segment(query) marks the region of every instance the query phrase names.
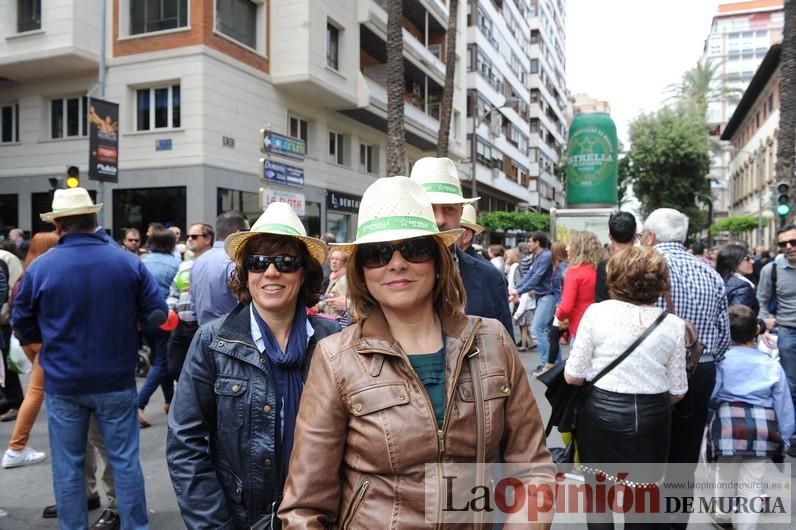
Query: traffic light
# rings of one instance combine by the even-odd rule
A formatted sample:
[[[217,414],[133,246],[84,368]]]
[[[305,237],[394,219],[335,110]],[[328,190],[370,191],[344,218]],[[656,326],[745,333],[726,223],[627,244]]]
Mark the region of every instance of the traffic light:
[[[775,207],[777,215],[784,219],[791,213],[792,209],[791,185],[785,181],[781,181],[776,184],[776,203]]]
[[[66,188],[75,188],[80,185],[79,176],[79,168],[75,166],[71,166],[67,169]]]

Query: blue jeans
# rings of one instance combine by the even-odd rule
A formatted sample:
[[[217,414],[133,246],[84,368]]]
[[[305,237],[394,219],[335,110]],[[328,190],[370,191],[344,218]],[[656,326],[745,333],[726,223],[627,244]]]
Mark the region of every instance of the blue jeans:
[[[52,463],[53,481],[59,520],[60,530],[88,529],[87,499],[84,469],[89,418],[93,413],[104,439],[107,458],[112,469],[122,529],[149,529],[144,480],[139,460],[139,432],[135,389],[114,392],[80,395],[58,395],[45,392]]]
[[[533,334],[536,340],[538,349],[540,354],[540,362],[544,363],[548,362],[550,347],[548,332],[554,318],[556,303],[556,297],[551,294],[536,298],[536,307],[531,326]]]
[[[156,326],[144,326],[144,337],[154,356],[152,361],[152,365],[146,380],[139,393],[138,402],[138,408],[142,410],[146,407],[152,395],[159,385],[162,389],[165,403],[170,403],[173,397],[174,391],[174,385],[168,371],[168,349],[170,332],[165,331]]]
[[[796,328],[779,325],[777,327],[777,345],[779,352],[779,357],[781,365],[786,374],[789,387],[794,405],[796,408]]]

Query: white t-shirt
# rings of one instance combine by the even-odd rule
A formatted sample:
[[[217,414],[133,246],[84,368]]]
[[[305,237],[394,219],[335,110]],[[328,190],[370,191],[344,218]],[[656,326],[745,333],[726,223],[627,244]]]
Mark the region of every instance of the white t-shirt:
[[[595,386],[607,391],[629,394],[654,394],[668,392],[675,395],[684,395],[688,388],[685,364],[684,322],[676,315],[668,315],[652,333],[622,362],[597,382]],[[661,313],[661,309],[649,306],[640,306],[616,300],[606,300],[587,309],[580,323],[577,336],[565,368],[566,373],[574,377],[590,380],[631,345]]]

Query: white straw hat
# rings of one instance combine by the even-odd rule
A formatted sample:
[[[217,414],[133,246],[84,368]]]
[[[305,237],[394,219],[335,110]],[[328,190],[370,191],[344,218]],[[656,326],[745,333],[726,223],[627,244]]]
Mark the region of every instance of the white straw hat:
[[[476,234],[482,233],[485,229],[481,225],[477,224],[477,214],[475,208],[469,204],[464,205],[460,221],[460,225],[471,230]]]
[[[469,198],[464,198],[455,164],[448,158],[423,157],[414,163],[410,176],[411,180],[420,184],[428,194],[432,204],[470,204],[475,202],[481,197]]]
[[[55,191],[52,204],[52,211],[40,214],[40,217],[43,221],[52,223],[54,219],[62,217],[96,213],[102,208],[103,204],[94,204],[91,199],[87,190],[81,187],[66,189],[60,189]]]
[[[272,202],[257,220],[249,231],[235,233],[226,238],[224,246],[227,254],[234,260],[248,239],[265,234],[269,234],[296,238],[305,244],[311,256],[320,266],[326,261],[327,248],[322,240],[306,236],[305,228],[295,211],[289,204],[282,202]]]
[[[464,230],[460,228],[440,232],[437,227],[432,205],[427,194],[420,185],[404,176],[379,178],[366,189],[360,202],[356,240],[350,243],[330,244],[334,248],[351,254],[357,245],[380,242],[384,242],[429,236],[433,236],[441,240],[445,246],[451,246]]]

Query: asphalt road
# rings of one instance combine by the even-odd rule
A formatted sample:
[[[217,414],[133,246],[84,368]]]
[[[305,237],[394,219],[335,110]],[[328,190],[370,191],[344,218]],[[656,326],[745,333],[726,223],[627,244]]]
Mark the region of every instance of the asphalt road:
[[[0,469],[0,510],[5,510],[6,514],[0,517],[0,530],[53,530],[58,528],[56,519],[42,519],[41,514],[43,506],[54,503],[50,459],[39,464],[11,469]],[[162,410],[163,398],[159,390],[152,398],[146,412],[152,427],[141,431],[141,461],[146,483],[147,502],[150,515],[150,525],[153,530],[168,530],[184,528],[177,506],[165,462],[166,417]],[[46,413],[43,407],[34,427],[29,444],[33,448],[49,453]],[[549,407],[544,397],[544,387],[534,377],[528,377],[542,416],[546,420],[549,416]],[[522,361],[529,375],[538,363],[538,352],[521,353]],[[13,423],[0,423],[0,446],[4,449],[11,435]],[[547,442],[549,447],[562,446],[560,435],[554,430]],[[579,524],[553,524],[555,529],[585,526],[585,515]],[[89,522],[93,523],[100,515],[101,509],[89,512]],[[690,523],[689,528],[710,528],[712,525]],[[776,525],[788,529],[789,525]],[[792,464],[794,460],[788,457],[788,462]],[[796,466],[791,471],[793,476]]]

